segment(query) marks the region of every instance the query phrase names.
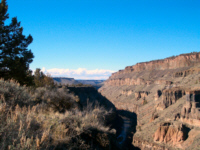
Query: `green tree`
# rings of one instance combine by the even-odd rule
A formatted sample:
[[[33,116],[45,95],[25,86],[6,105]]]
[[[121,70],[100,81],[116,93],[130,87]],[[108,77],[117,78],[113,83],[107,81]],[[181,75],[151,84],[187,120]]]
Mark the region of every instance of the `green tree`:
[[[50,74],[46,74],[48,75],[45,75],[44,82],[45,86],[52,87],[56,86],[55,85],[54,81]]]
[[[34,82],[36,87],[42,87],[44,85],[43,81],[45,76],[43,72],[42,73],[41,69],[37,68],[36,69],[34,73]]]
[[[33,78],[32,73],[29,69],[29,65],[33,60],[34,57],[32,52],[26,48],[32,43],[33,39],[31,35],[27,36],[23,35],[23,29],[20,25],[20,22],[18,22],[16,17],[14,17],[9,25],[5,25],[5,21],[9,18],[8,12],[7,14],[8,6],[6,0],[1,0],[0,7],[0,78],[9,79],[13,78],[23,85],[24,84],[29,85],[33,84]]]
[[[37,68],[34,73],[34,82],[36,87],[54,87],[55,86],[53,78],[48,74],[46,75],[40,70],[42,69]]]

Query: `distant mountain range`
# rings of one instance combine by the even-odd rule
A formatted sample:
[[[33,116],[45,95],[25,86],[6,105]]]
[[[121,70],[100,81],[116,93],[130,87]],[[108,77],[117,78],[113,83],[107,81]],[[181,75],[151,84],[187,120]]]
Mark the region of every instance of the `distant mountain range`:
[[[53,78],[55,83],[65,85],[69,84],[67,85],[73,85],[84,84],[91,85],[97,88],[97,89],[101,87],[102,86],[103,86],[105,80],[75,80],[74,78],[60,77],[55,77]]]

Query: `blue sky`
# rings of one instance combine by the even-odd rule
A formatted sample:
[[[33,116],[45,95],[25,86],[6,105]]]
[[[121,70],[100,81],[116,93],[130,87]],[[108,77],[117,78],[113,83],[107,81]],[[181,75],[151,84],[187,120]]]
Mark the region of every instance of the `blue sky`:
[[[200,1],[198,0],[118,0],[60,0],[56,1],[50,0],[7,0],[9,6],[8,11],[10,18],[16,16],[24,28],[24,35],[32,34],[34,41],[29,47],[33,52],[35,57],[33,62],[30,66],[31,69],[40,68],[45,72],[49,72],[53,76],[60,76],[73,77],[81,79],[106,79],[113,72],[131,65],[141,62],[164,58],[174,55],[196,51],[200,51]]]

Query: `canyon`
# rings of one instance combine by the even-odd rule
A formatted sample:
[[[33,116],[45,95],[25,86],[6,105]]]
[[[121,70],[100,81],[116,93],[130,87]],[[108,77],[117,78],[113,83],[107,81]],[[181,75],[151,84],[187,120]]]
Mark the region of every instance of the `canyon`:
[[[185,149],[189,150],[196,149],[200,149],[199,139],[200,139],[200,52],[192,52],[194,53],[183,54],[159,60],[154,60],[154,61],[138,63],[135,65],[126,67],[125,69],[112,74],[109,79],[105,81],[103,86],[98,90],[101,94],[113,103],[117,109],[131,113],[135,115],[135,123],[132,124],[132,131],[130,130],[133,134],[131,138],[131,142],[134,148],[145,150],[155,150],[159,149],[162,150]]]

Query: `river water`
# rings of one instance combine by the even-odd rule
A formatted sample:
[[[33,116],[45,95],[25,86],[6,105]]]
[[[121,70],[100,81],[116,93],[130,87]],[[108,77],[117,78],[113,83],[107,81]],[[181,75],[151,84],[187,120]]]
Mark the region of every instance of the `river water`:
[[[123,145],[126,140],[131,127],[131,120],[129,118],[123,117],[122,116],[123,122],[123,127],[121,132],[119,136],[118,135],[118,140],[120,145]]]

